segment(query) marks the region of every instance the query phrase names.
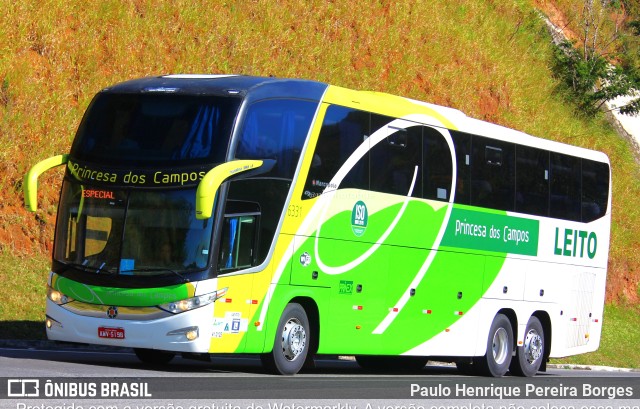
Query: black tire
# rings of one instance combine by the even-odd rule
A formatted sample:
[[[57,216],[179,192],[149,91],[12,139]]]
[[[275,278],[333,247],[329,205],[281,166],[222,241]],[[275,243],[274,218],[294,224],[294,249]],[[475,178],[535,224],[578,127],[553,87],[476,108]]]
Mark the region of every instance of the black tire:
[[[151,365],[163,365],[167,364],[174,358],[176,354],[172,352],[165,351],[159,350],[138,348],[134,348],[134,352],[139,360],[143,363]]]
[[[412,356],[383,356],[361,355],[355,357],[356,361],[361,368],[373,372],[401,373],[410,372],[416,372],[420,371],[424,368],[428,361],[428,357]]]
[[[309,352],[311,340],[311,335],[309,322],[305,311],[303,307],[295,302],[287,305],[281,317],[277,328],[272,351],[261,356],[263,364],[267,369],[276,374],[287,375],[293,375],[299,372],[305,363],[306,358]]]
[[[511,324],[508,318],[502,314],[497,314],[492,323],[488,336],[486,353],[484,357],[474,359],[474,364],[483,375],[494,377],[501,377],[505,375],[509,368],[512,359],[514,338]]]
[[[516,349],[516,357],[512,362],[510,366],[510,372],[517,376],[532,377],[537,373],[544,359],[545,355],[544,330],[541,323],[537,317],[531,316],[528,322],[525,330],[524,343]]]

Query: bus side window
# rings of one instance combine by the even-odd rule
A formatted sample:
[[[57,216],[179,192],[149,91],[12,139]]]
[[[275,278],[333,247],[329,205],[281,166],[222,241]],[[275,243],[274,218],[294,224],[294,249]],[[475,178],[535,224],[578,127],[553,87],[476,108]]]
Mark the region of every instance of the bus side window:
[[[544,150],[518,145],[516,149],[516,211],[539,216],[548,216],[549,212],[549,152]]]
[[[582,222],[589,222],[598,219],[607,213],[609,185],[609,166],[605,163],[597,162],[585,159],[582,159],[582,196],[581,200],[582,214]]]
[[[334,190],[339,188],[369,189],[369,154],[367,153],[355,163],[343,180],[340,186],[330,186],[331,181],[347,160],[362,143],[368,140],[370,117],[369,113],[339,106],[332,105],[327,110],[315,149],[312,161],[301,199],[309,199],[319,196],[325,189]]]
[[[236,149],[236,159],[276,159],[276,165],[268,175],[291,179],[295,172],[300,154],[310,128],[317,106],[315,102],[303,100],[269,99],[254,103],[248,108],[247,118]]]
[[[235,215],[229,217],[225,216],[222,235],[218,265],[219,271],[233,271],[255,265],[255,247],[257,227],[257,215]]]
[[[577,157],[556,153],[552,153],[550,158],[551,162],[550,203],[550,217],[574,221],[581,221],[581,160]]]
[[[455,188],[456,189],[454,199],[455,203],[464,204],[470,204],[471,180],[471,135],[454,131],[450,131],[452,136],[456,155],[457,177]]]
[[[374,191],[406,196],[410,189],[417,166],[418,172],[411,196],[420,197],[422,192],[421,168],[422,164],[422,143],[421,126],[412,126],[400,129],[385,125],[394,120],[392,118],[373,115],[372,120],[376,117],[380,117],[381,122],[386,123],[381,129],[388,136],[371,148],[370,189]]]
[[[477,136],[473,136],[472,146],[471,185],[471,205],[504,210],[513,210],[515,204],[514,165],[515,148],[513,144]]]
[[[428,127],[423,127],[423,198],[433,200],[448,201],[450,196],[452,173],[452,164],[450,148],[443,136],[435,129]]]

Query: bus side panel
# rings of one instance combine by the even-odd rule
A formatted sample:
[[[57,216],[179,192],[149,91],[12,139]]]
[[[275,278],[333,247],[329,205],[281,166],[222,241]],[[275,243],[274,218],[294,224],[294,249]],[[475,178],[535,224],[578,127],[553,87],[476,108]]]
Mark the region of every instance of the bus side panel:
[[[209,353],[218,353],[244,352],[247,340],[247,336],[250,326],[250,320],[252,313],[251,295],[255,274],[242,274],[230,276],[221,276],[218,280],[218,289],[228,288],[226,294],[215,302],[212,328],[206,333],[211,336]]]
[[[421,355],[471,355],[475,346],[468,341],[477,331],[477,319],[465,319],[467,314],[475,312],[475,306],[482,294],[482,284],[484,279],[486,264],[485,256],[440,250],[436,255],[424,278],[415,289],[415,294],[410,299],[387,330],[388,335],[385,339],[388,352],[394,354]],[[438,335],[441,340],[435,348],[428,342]]]

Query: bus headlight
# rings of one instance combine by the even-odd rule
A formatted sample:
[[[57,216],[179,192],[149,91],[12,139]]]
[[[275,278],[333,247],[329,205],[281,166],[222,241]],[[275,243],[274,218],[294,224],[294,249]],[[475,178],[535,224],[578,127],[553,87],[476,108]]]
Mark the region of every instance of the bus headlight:
[[[176,314],[192,310],[212,303],[219,298],[226,294],[228,288],[224,288],[215,292],[199,296],[159,305],[160,308],[171,313]]]
[[[48,287],[47,292],[47,296],[50,300],[58,305],[63,305],[72,301],[73,301],[73,299],[64,294],[59,291],[52,288],[53,287]]]

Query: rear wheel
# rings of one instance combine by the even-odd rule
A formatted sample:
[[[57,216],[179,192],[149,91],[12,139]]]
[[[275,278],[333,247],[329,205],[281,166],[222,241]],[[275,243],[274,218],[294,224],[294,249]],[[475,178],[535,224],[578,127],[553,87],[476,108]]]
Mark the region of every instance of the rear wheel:
[[[262,363],[273,373],[285,375],[293,375],[300,371],[304,364],[308,353],[311,339],[310,327],[305,310],[298,303],[290,303],[285,309],[278,324],[272,352],[262,355]]]
[[[139,360],[145,364],[156,365],[161,365],[169,363],[175,356],[176,354],[172,352],[165,351],[159,350],[138,348],[134,348],[134,352]]]
[[[478,367],[484,375],[495,377],[502,377],[508,370],[511,362],[513,350],[513,333],[510,321],[504,314],[497,314],[494,319],[490,328],[485,356],[474,360],[474,366]]]
[[[534,376],[538,371],[544,358],[545,349],[544,338],[544,330],[538,318],[533,315],[527,323],[523,345],[517,348],[516,353],[516,357],[510,365],[510,370],[513,374],[521,376],[530,377]]]

